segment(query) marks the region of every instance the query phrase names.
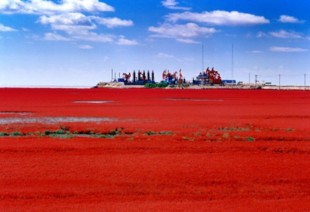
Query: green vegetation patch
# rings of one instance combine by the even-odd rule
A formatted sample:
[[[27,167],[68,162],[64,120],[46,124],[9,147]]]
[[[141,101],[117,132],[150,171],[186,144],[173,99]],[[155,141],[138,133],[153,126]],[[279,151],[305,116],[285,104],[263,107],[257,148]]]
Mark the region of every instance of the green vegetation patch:
[[[245,140],[250,142],[254,142],[255,140],[256,139],[252,137],[247,137]]]
[[[13,136],[48,136],[52,137],[63,138],[82,137],[86,137],[105,138],[114,138],[115,136],[122,135],[122,128],[118,128],[111,130],[107,132],[95,132],[90,130],[80,131],[76,131],[72,132],[69,128],[61,127],[59,129],[55,130],[46,130],[42,132],[28,132],[30,133],[14,132],[9,133],[7,132],[0,132],[0,136],[2,137]]]
[[[20,132],[13,132],[8,135],[12,136],[23,136],[24,134]]]
[[[170,131],[161,131],[157,132],[153,131],[148,131],[144,134],[149,136],[158,135],[172,135],[174,134]]]
[[[164,88],[168,87],[168,83],[164,81],[159,82],[161,83],[147,83],[143,86],[146,88]]]
[[[2,137],[5,136],[9,136],[9,134],[5,132],[0,132],[0,136]]]

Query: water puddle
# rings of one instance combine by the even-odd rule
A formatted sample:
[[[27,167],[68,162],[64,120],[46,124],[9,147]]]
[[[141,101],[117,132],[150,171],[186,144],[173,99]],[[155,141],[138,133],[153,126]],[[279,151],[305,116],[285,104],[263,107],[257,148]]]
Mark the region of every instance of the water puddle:
[[[201,99],[185,98],[169,98],[166,100],[177,101],[189,101],[204,102],[221,102],[225,100],[221,99]]]
[[[103,104],[110,103],[113,101],[103,100],[76,100],[78,101],[74,101],[73,103],[84,104]]]
[[[67,123],[73,123],[78,122],[76,123],[85,122],[93,122],[97,123],[106,122],[113,122],[118,120],[114,118],[100,117],[101,118],[95,117],[33,117],[29,118],[15,117],[8,117],[6,118],[0,118],[0,124],[31,124],[35,123],[44,124],[48,124]]]
[[[15,115],[24,116],[32,114],[32,112],[24,111],[0,111],[0,115]]]

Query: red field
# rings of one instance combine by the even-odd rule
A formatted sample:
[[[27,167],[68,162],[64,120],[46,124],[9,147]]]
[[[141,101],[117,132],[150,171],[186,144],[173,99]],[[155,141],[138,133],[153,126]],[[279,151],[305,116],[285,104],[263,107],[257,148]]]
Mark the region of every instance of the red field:
[[[247,211],[251,210],[278,211],[310,211],[310,92],[304,91],[226,90],[95,89],[7,89],[1,88],[0,96],[0,211],[171,211]]]

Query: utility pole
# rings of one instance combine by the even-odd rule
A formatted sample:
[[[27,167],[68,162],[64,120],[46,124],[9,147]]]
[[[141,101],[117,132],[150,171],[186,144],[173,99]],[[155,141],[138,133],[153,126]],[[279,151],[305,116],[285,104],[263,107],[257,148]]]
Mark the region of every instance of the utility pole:
[[[258,75],[256,73],[255,78],[255,86],[257,84],[258,80]]]
[[[281,74],[279,74],[279,89],[280,91],[281,81]]]
[[[251,82],[251,72],[249,72],[249,85]]]
[[[304,74],[304,84],[305,90],[307,90],[306,79],[306,74]]]
[[[232,44],[232,68],[231,66],[232,70],[232,79],[234,79],[234,44]]]
[[[204,71],[204,44],[202,44],[202,71]]]
[[[113,67],[111,70],[111,82],[113,82]]]

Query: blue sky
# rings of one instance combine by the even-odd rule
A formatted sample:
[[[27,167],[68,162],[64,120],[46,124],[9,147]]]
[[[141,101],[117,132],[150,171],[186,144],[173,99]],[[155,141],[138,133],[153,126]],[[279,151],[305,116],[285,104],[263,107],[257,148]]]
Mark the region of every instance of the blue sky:
[[[310,85],[310,29],[309,0],[261,0],[257,1],[239,0],[206,0],[202,1],[186,0],[157,0],[139,1],[125,0],[120,1],[110,0],[0,0],[0,86],[92,86],[101,81],[109,81],[111,77],[111,69],[118,73],[131,72],[135,70],[155,70],[157,82],[165,68],[174,71],[182,69],[184,77],[189,80],[196,76],[202,69],[202,46],[204,46],[204,68],[213,67],[220,72],[222,78],[248,82],[253,82],[256,74],[259,81],[270,81],[278,85],[280,74],[281,84],[289,84],[304,85],[304,73]],[[232,61],[232,45],[234,50]]]

